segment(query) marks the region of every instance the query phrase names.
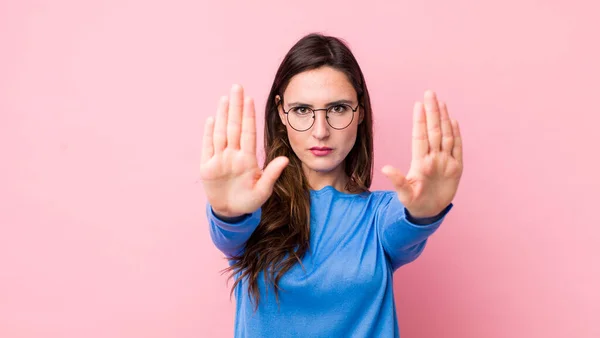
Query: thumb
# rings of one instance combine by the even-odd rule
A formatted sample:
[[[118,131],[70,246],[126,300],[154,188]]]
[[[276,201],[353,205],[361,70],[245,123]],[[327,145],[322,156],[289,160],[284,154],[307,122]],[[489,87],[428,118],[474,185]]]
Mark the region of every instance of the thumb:
[[[257,182],[256,187],[258,190],[266,195],[270,195],[271,192],[276,181],[279,177],[289,162],[288,158],[284,156],[279,156],[271,161],[264,170],[261,176]]]
[[[412,199],[413,195],[412,188],[409,183],[405,176],[397,169],[389,165],[385,165],[382,169],[383,174],[387,176],[392,182],[400,200],[405,206],[409,204]]]

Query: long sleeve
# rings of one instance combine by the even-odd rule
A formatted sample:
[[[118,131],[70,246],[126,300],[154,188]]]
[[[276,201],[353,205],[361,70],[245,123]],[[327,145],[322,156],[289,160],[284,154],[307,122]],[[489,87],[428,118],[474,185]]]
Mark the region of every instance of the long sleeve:
[[[411,217],[406,209],[399,200],[395,192],[391,192],[385,195],[381,208],[378,211],[378,216],[379,236],[384,250],[390,259],[394,270],[405,264],[409,263],[416,259],[423,251],[428,239],[439,227],[445,218],[446,214],[452,209],[453,203],[449,204],[439,215],[426,219],[416,219]],[[419,220],[419,224],[414,222]]]
[[[208,219],[210,236],[215,246],[228,257],[238,254],[243,248],[246,242],[259,224],[261,217],[261,208],[250,214],[240,218],[237,222],[227,222],[217,217],[212,209],[211,205],[207,202],[206,207],[206,214]]]
[[[431,217],[419,218],[412,216],[409,211],[405,208],[405,212],[407,220],[412,223],[419,225],[428,225],[432,223],[436,222],[444,217],[449,210],[448,208],[451,208],[451,205],[450,205],[437,215]]]

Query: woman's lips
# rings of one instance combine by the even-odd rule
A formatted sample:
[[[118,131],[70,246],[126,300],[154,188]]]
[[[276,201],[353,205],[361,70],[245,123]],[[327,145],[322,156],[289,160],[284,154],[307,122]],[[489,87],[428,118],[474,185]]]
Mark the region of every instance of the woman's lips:
[[[316,156],[325,156],[332,152],[332,149],[327,147],[314,147],[309,150]]]

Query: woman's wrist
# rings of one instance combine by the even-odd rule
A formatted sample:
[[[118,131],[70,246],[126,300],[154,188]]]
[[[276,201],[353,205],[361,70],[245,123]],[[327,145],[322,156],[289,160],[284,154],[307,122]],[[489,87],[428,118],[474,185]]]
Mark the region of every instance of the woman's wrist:
[[[230,223],[234,223],[243,220],[246,216],[247,218],[248,214],[229,214],[212,209],[213,213],[216,217],[222,221]]]

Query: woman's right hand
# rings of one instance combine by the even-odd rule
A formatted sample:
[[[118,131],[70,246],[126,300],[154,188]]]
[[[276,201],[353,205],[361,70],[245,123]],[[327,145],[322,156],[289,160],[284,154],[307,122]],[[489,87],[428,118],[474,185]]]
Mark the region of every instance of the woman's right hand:
[[[253,212],[259,209],[271,195],[276,181],[289,161],[287,157],[281,156],[271,161],[263,171],[258,166],[256,154],[256,124],[254,103],[252,98],[248,97],[244,98],[243,88],[238,85],[233,85],[229,98],[225,96],[221,97],[216,118],[208,117],[205,124],[202,152],[200,173],[207,199],[216,214],[226,217],[234,217]]]

